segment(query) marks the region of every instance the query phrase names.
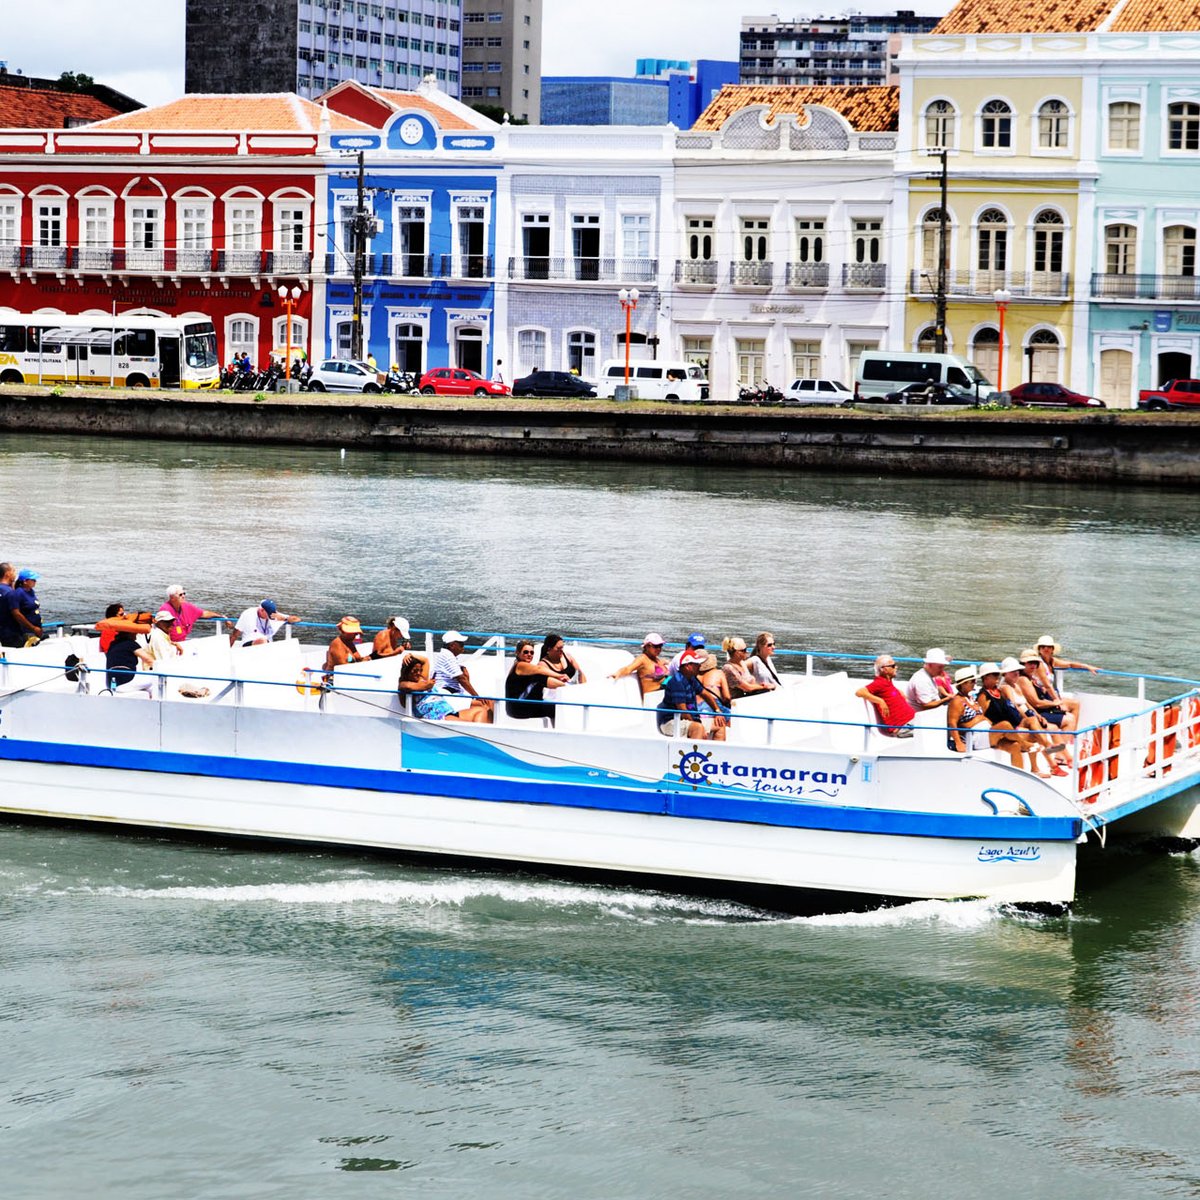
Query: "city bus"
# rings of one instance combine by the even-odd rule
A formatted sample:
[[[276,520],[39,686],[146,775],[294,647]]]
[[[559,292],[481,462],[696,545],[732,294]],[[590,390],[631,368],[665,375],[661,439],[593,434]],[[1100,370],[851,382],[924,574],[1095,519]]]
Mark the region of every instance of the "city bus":
[[[130,387],[182,388],[191,389],[216,387],[220,380],[213,320],[198,312],[166,317],[142,309],[116,315],[97,313],[70,315],[53,312],[20,313],[10,309],[0,309],[0,383],[85,384]]]

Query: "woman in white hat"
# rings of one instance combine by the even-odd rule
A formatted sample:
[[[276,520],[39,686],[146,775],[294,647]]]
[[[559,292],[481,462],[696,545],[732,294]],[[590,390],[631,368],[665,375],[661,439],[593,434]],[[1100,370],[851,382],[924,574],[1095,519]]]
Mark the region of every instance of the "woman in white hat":
[[[957,670],[954,676],[954,694],[947,705],[947,745],[950,750],[962,753],[972,750],[981,750],[990,747],[989,724],[981,708],[971,701],[971,694],[977,680],[976,671],[972,665]]]

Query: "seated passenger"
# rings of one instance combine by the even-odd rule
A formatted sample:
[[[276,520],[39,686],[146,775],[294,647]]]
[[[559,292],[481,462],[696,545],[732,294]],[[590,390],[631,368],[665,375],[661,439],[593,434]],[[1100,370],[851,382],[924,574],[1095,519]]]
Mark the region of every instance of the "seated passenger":
[[[980,687],[976,697],[976,703],[990,721],[992,729],[991,741],[994,748],[1008,750],[1013,767],[1024,768],[1023,754],[1029,754],[1029,769],[1042,777],[1048,777],[1054,773],[1053,764],[1047,761],[1047,768],[1039,773],[1034,765],[1036,753],[1044,753],[1044,746],[1036,735],[1021,728],[1026,716],[1013,702],[1001,687],[1001,670],[999,664],[987,661],[979,667]]]
[[[1052,676],[1055,669],[1082,669],[1094,674],[1100,669],[1094,665],[1079,661],[1059,658],[1062,648],[1054,639],[1052,635],[1044,635],[1036,644],[1037,651],[1043,662],[1048,673]]]
[[[928,711],[949,703],[953,696],[953,689],[944,685],[946,668],[950,662],[944,650],[932,647],[926,653],[923,664],[910,678],[906,691],[906,698],[916,711]]]
[[[516,645],[514,663],[505,681],[506,713],[514,719],[548,718],[553,726],[556,706],[543,698],[545,689],[562,687],[570,681],[564,673],[555,670],[544,660],[534,663],[533,658],[534,650],[533,641],[521,640]]]
[[[480,697],[470,679],[468,668],[463,660],[466,639],[464,635],[456,630],[448,630],[442,636],[443,649],[436,654],[432,666],[432,671],[436,686],[435,691],[452,699],[452,707],[460,713],[482,706],[490,721],[493,704],[491,700]],[[463,719],[478,721],[477,715]]]
[[[357,648],[363,637],[361,624],[357,618],[345,615],[337,624],[338,634],[328,646],[324,669],[328,681],[336,667],[368,660],[369,655],[363,655]]]
[[[425,673],[425,661],[414,655],[403,666],[398,686],[401,693],[413,693],[413,708],[416,718],[432,721],[452,721],[470,723],[489,723],[492,718],[491,703],[480,698],[471,698],[447,692],[441,684]]]
[[[688,637],[682,650],[673,657],[668,664],[668,670],[677,670],[685,653],[699,651],[702,656],[707,653],[705,636],[698,632],[693,632]]]
[[[698,699],[698,710],[701,714],[703,723],[710,740],[725,741],[728,726],[732,718],[732,696],[727,677],[719,665],[715,654],[708,653],[699,669],[698,678],[707,692]]]
[[[100,635],[99,650],[106,654],[117,633],[124,631],[137,635],[149,636],[153,621],[152,613],[144,612],[128,614],[123,604],[119,602],[107,606],[104,618],[95,623]]]
[[[579,684],[586,683],[586,677],[579,665],[565,650],[565,642],[561,635],[549,633],[544,640],[539,656],[539,661],[547,664],[555,673],[566,676],[567,681]]]
[[[913,737],[912,720],[916,712],[895,685],[897,665],[892,655],[878,655],[875,661],[876,676],[871,683],[857,690],[855,694],[872,705],[881,719],[877,729],[884,736],[903,738]]]
[[[374,637],[371,658],[375,660],[406,654],[410,649],[410,628],[408,620],[400,616],[393,616],[388,619],[386,626]]]
[[[1074,731],[1078,724],[1079,702],[1072,698],[1062,697],[1057,691],[1052,681],[1047,681],[1043,667],[1043,659],[1036,649],[1023,649],[1019,658],[1023,673],[1017,678],[1017,683],[1028,705],[1050,724],[1068,733]]]
[[[1022,717],[1020,727],[1036,737],[1053,775],[1067,775],[1066,767],[1069,761],[1064,755],[1066,744],[1052,736],[1053,727],[1028,702],[1019,684],[1022,667],[1016,658],[1007,657],[1000,664],[1001,676],[1000,689]]]
[[[664,643],[662,635],[655,633],[648,633],[643,640],[641,652],[628,664],[610,675],[609,679],[619,679],[635,673],[643,696],[661,689],[669,670],[668,665],[661,661]]]
[[[729,686],[731,697],[735,699],[758,694],[773,690],[773,687],[759,682],[748,664],[749,654],[745,641],[738,637],[726,637],[721,644],[727,656],[727,661],[723,668]]]
[[[771,661],[775,648],[775,638],[771,632],[760,632],[756,639],[753,653],[746,663],[756,682],[766,690],[773,690],[783,685]]]
[[[669,673],[663,689],[663,697],[657,709],[657,723],[659,732],[668,737],[674,736],[676,717],[680,712],[681,735],[694,740],[707,740],[707,735],[699,710],[699,700],[703,696],[716,706],[720,699],[708,691],[698,677],[699,671],[705,659],[704,653],[686,649],[681,656],[679,667]]]
[[[150,652],[140,646],[134,633],[127,630],[117,630],[114,634],[106,652],[106,687],[113,691],[131,692],[138,691],[151,694],[156,686],[151,672],[154,660]],[[145,670],[139,672],[139,666],[144,666]]]
[[[976,671],[972,665],[958,669],[954,676],[955,693],[947,704],[947,745],[950,750],[962,753],[987,749],[990,745],[989,724],[981,708],[972,702],[971,695],[977,680]]]

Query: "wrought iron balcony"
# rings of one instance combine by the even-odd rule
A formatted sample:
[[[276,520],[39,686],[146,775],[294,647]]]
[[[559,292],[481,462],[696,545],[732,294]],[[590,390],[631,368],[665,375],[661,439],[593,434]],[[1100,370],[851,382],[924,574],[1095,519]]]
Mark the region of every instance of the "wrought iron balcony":
[[[676,260],[674,276],[675,282],[681,285],[702,288],[715,288],[718,277],[718,263],[714,260],[689,260]]]
[[[736,261],[731,264],[730,271],[730,283],[736,287],[759,288],[770,288],[773,278],[773,264],[769,262],[757,261]]]
[[[824,289],[828,287],[829,281],[829,264],[808,262],[798,263],[787,263],[786,270],[786,285],[792,289]]]
[[[508,262],[508,278],[517,281],[545,280],[614,283],[636,283],[653,281],[657,275],[657,259],[588,257],[554,258],[545,256],[522,255],[511,257]]]
[[[1070,287],[1070,275],[1066,272],[1033,272],[972,270],[947,272],[947,294],[993,301],[996,290],[1006,289],[1014,298],[1039,299],[1067,299]],[[910,291],[915,295],[936,295],[937,281],[935,271],[912,271],[910,278]]]
[[[26,246],[4,245],[0,247],[0,269],[57,272],[145,275],[234,275],[242,276],[279,275],[304,276],[311,271],[312,255],[307,252],[291,252],[201,249],[82,246]]]
[[[441,255],[440,260],[440,277],[450,279],[467,279],[490,280],[494,274],[494,261],[492,256],[470,254],[466,255]]]
[[[881,291],[886,287],[887,269],[886,264],[878,263],[844,263],[843,268],[842,286],[848,289]]]
[[[1151,275],[1094,273],[1091,278],[1091,296],[1097,299],[1145,299],[1200,300],[1200,276],[1190,275]]]

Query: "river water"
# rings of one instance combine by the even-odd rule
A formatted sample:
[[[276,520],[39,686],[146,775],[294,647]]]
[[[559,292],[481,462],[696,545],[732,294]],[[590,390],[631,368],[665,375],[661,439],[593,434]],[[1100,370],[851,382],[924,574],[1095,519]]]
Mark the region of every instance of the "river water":
[[[60,1197],[569,1197],[1200,1197],[1200,856],[1125,845],[1083,857],[1080,901],[1068,917],[1035,917],[981,904],[920,903],[879,913],[785,918],[734,904],[505,874],[421,867],[355,854],[197,844],[129,833],[0,824],[0,1177],[6,1199]],[[781,646],[915,654],[939,644],[957,658],[997,658],[1051,632],[1075,655],[1110,667],[1195,675],[1200,618],[1194,599],[1200,504],[1190,493],[618,465],[8,436],[0,438],[0,556],[35,567],[47,619],[93,619],[111,599],[154,607],[172,581],[210,609],[235,612],[266,595],[316,621],[406,614],[417,627],[626,636],[775,632]]]

